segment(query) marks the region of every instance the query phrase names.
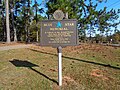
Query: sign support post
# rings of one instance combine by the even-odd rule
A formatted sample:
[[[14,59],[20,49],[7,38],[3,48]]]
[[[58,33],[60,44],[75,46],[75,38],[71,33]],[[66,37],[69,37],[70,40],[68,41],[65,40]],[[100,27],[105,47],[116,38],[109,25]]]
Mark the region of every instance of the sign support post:
[[[60,45],[57,49],[58,53],[58,82],[59,86],[62,86],[62,47]]]

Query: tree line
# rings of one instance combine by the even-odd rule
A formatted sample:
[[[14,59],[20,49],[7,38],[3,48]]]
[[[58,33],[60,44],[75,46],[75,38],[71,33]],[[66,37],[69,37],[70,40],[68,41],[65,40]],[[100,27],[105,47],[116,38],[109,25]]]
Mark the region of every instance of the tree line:
[[[100,5],[103,1],[105,3],[108,1],[106,0],[60,0],[43,0],[43,1],[40,5],[37,0],[0,0],[0,41],[4,41],[9,42],[13,41],[15,42],[20,41],[33,42],[38,42],[40,37],[39,36],[40,30],[40,26],[39,22],[42,20],[47,19],[54,19],[53,17],[53,13],[57,10],[59,9],[63,11],[65,16],[64,19],[77,19],[78,23],[77,28],[78,26],[78,32],[79,40],[83,42],[89,41],[90,42],[95,41],[99,41],[103,42],[112,40],[111,39],[111,38],[116,42],[120,42],[120,30],[118,29],[118,25],[120,25],[120,21],[118,20],[120,15],[120,9],[116,10],[112,9],[108,11],[106,6],[100,9],[97,9],[99,4]],[[46,7],[46,11],[45,9]]]

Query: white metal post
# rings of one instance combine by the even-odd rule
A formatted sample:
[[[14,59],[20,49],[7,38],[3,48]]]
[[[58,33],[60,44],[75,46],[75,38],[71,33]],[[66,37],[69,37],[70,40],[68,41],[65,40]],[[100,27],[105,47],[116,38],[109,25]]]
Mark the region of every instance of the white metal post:
[[[62,47],[59,46],[58,49],[58,78],[59,86],[62,86]]]

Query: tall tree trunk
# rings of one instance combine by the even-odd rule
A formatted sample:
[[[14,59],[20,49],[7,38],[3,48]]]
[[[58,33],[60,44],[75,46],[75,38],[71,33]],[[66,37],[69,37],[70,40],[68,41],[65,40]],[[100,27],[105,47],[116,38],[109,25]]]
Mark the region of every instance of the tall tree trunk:
[[[10,38],[10,34],[9,21],[9,4],[8,0],[6,0],[6,26],[7,38],[7,43],[10,43],[11,42]]]
[[[27,21],[26,30],[26,41],[27,39],[26,43],[30,43],[30,32],[29,28],[30,22],[30,0],[28,0],[28,2],[27,9],[28,7],[27,12],[27,19],[26,23]]]
[[[30,43],[30,28],[29,30],[30,24],[30,0],[28,0],[28,28],[27,26],[28,34],[28,43]]]
[[[15,26],[13,26],[14,30],[14,42],[17,42],[17,34]]]
[[[16,14],[15,23],[14,25],[16,25],[14,32],[15,37],[14,35],[14,41],[18,41],[17,34],[17,10],[18,10],[16,6],[15,9],[15,16]],[[16,3],[16,0],[15,1]]]
[[[34,1],[35,3],[36,15],[36,31],[37,31],[36,35],[37,35],[36,40],[38,43],[39,34],[37,26],[38,21],[37,18],[37,11],[38,13],[37,8],[37,1],[36,0]]]
[[[39,35],[38,28],[36,26],[37,32],[37,40],[36,40],[38,43]]]
[[[17,37],[16,28],[14,24],[14,0],[12,2],[12,7],[11,11],[12,15],[12,26],[14,33],[14,42],[17,42]]]
[[[25,26],[25,31],[26,35],[25,33],[25,40],[27,44],[28,41],[28,35],[27,24]]]

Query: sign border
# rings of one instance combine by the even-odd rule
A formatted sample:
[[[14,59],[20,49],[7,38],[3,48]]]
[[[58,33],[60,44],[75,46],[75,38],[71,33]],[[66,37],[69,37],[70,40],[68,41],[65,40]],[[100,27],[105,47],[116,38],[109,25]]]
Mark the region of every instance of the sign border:
[[[48,46],[55,47],[55,48],[59,46],[63,47],[70,46],[77,46],[78,44],[78,35],[77,24],[77,20],[75,19],[64,19],[62,20],[43,20],[41,21],[40,34],[40,46]],[[68,45],[63,44],[59,44],[59,43],[55,45],[54,44],[52,45],[46,45],[42,44],[42,42],[43,36],[41,32],[43,31],[42,28],[42,22],[48,22],[49,21],[53,22],[56,21],[76,21],[76,38],[75,36],[76,40],[76,43],[72,44],[66,44]]]

